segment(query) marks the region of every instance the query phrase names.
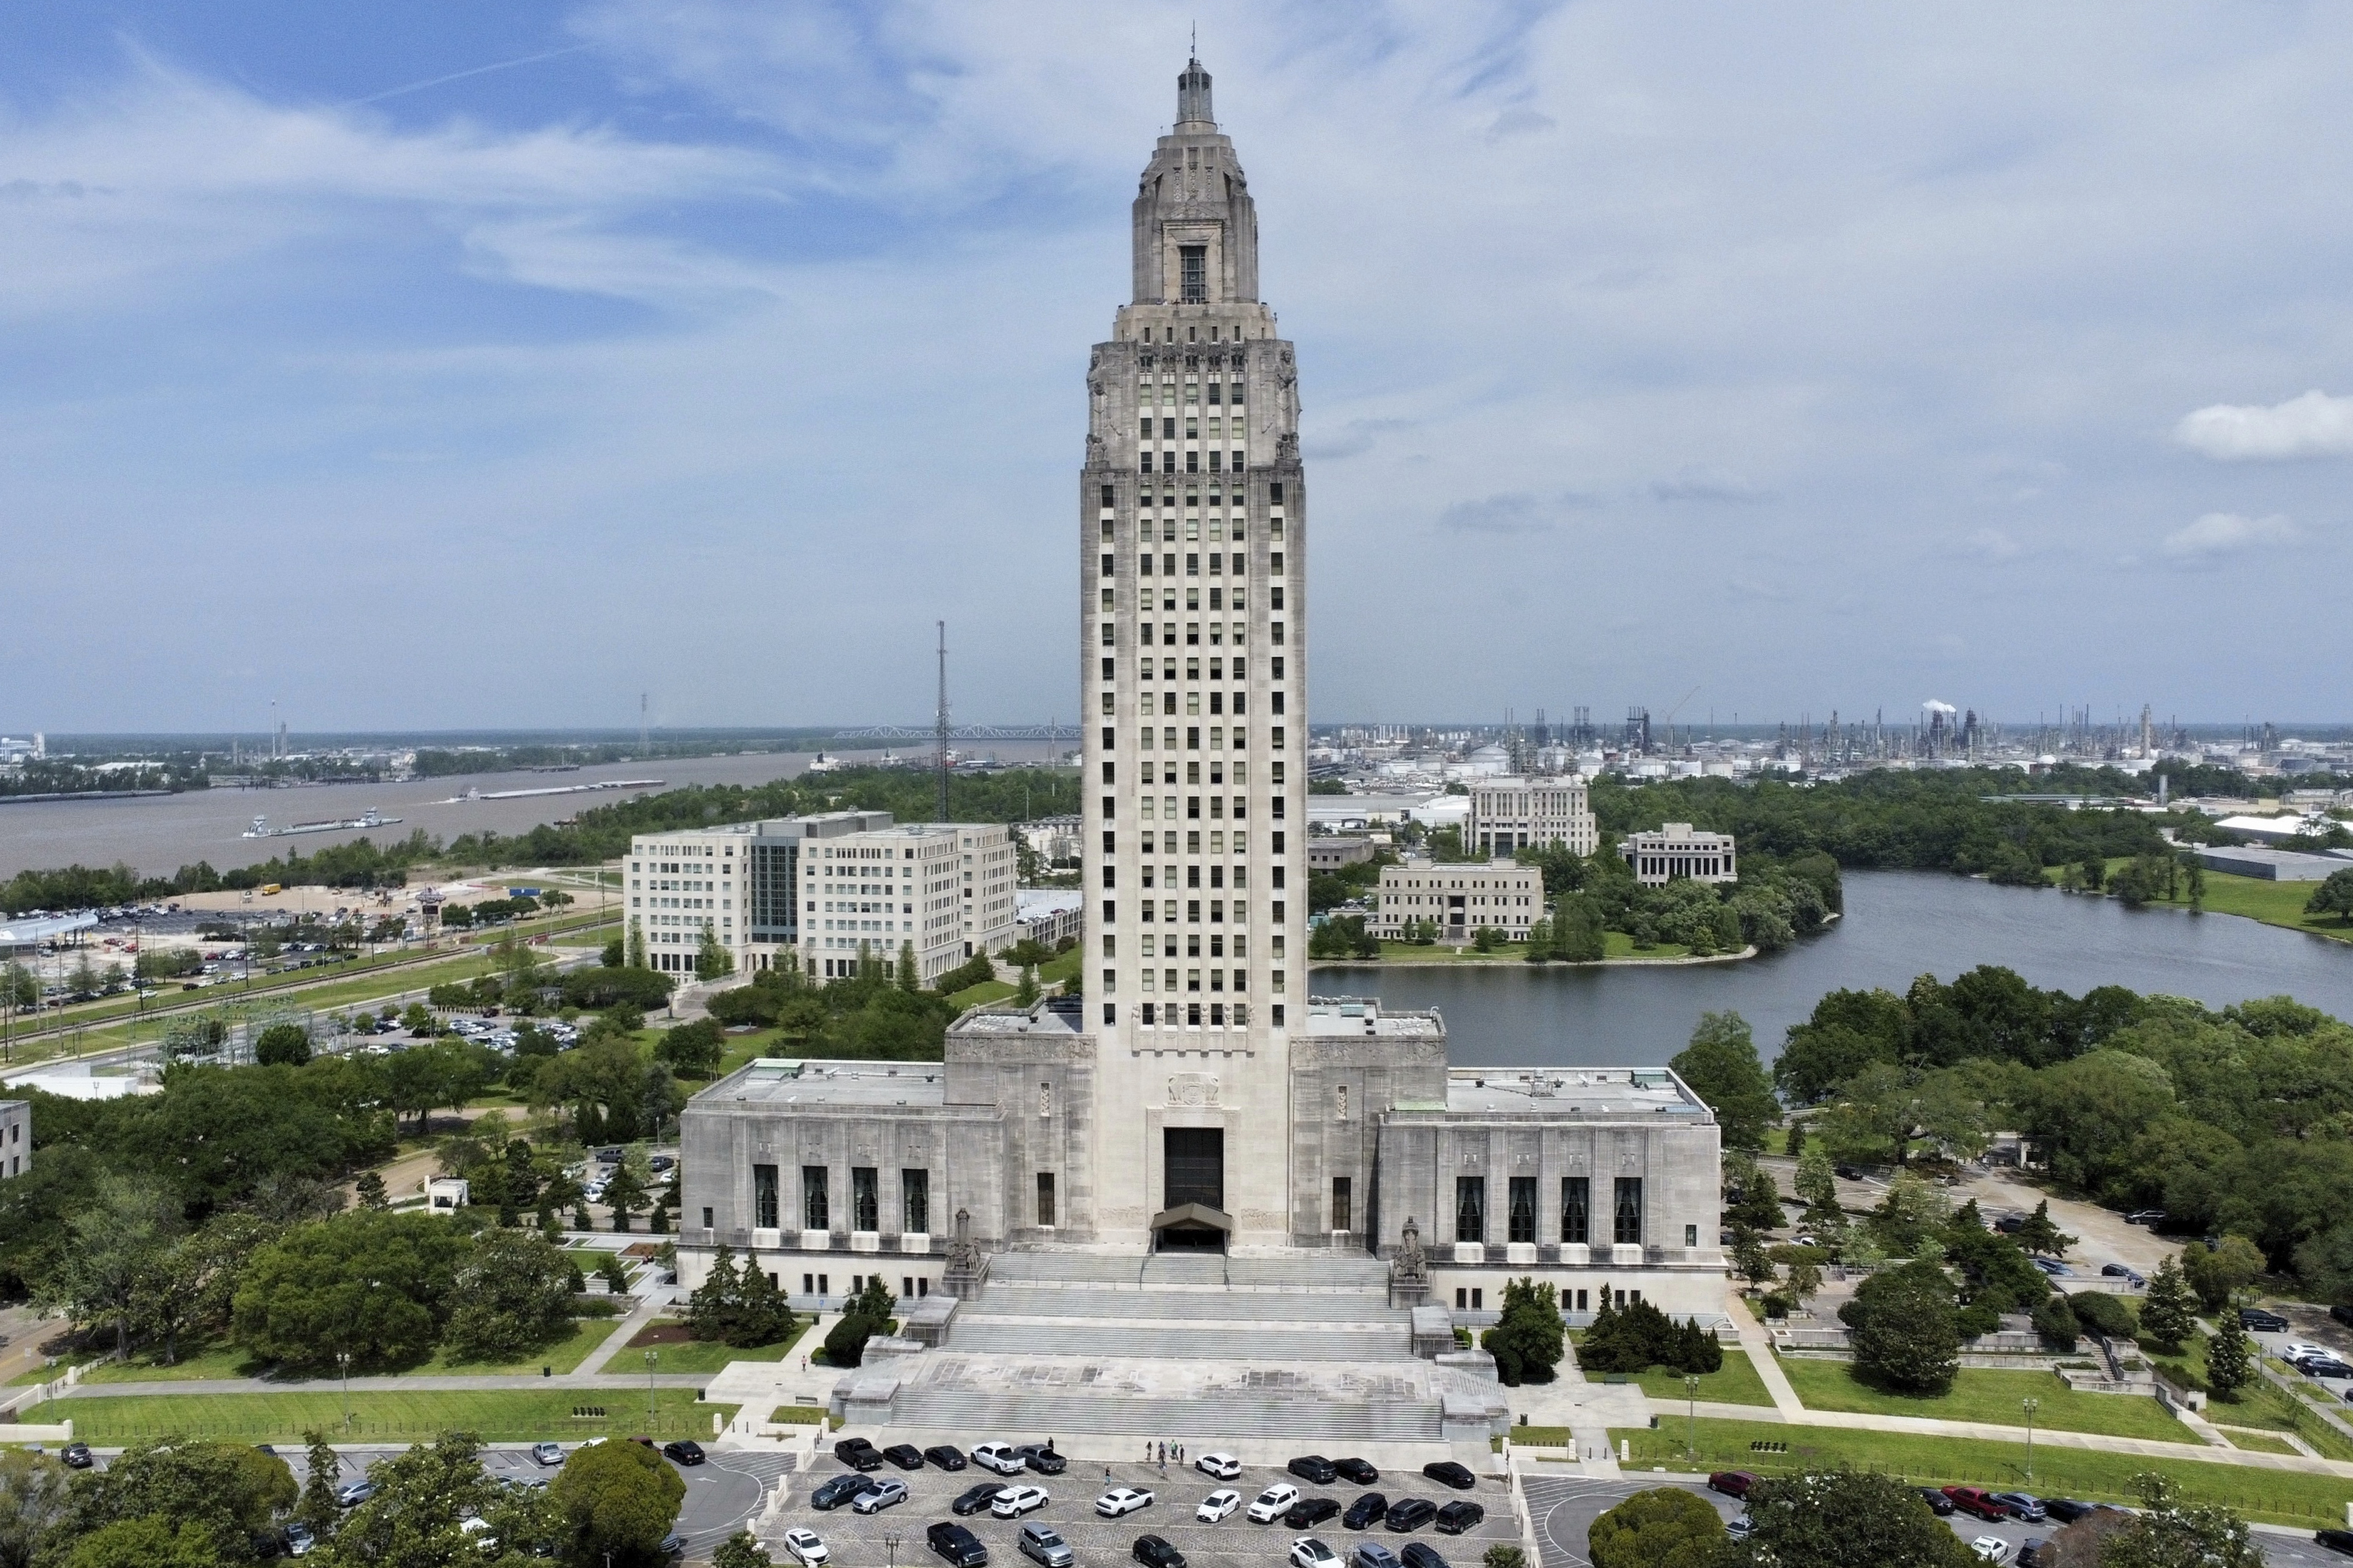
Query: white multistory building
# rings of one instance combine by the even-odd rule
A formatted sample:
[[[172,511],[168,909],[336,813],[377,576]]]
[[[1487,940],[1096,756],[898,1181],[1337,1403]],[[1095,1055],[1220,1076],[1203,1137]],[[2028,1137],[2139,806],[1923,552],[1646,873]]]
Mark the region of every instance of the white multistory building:
[[[1516,850],[1560,846],[1579,856],[1589,856],[1599,848],[1599,827],[1588,803],[1588,783],[1580,775],[1570,774],[1556,777],[1501,777],[1476,781],[1468,785],[1470,807],[1463,830],[1464,849],[1494,857],[1508,857]]]
[[[1666,823],[1659,829],[1630,833],[1620,843],[1620,853],[1630,867],[1638,884],[1659,887],[1679,879],[1713,883],[1737,881],[1735,836],[1698,829],[1686,823]]]

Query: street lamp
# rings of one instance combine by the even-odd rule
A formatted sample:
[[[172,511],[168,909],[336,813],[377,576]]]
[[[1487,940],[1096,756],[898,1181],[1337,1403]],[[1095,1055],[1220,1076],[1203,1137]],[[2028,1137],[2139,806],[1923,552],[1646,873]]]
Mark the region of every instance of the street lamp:
[[[1695,1401],[1702,1379],[1696,1374],[1687,1374],[1684,1379],[1687,1394],[1687,1439],[1686,1458],[1691,1459],[1695,1458]]]
[[[350,1433],[352,1418],[348,1397],[348,1371],[352,1357],[348,1351],[339,1351],[336,1355],[342,1379],[342,1395],[343,1406],[343,1418],[347,1437]]]
[[[2027,1436],[2025,1455],[2025,1478],[2030,1483],[2033,1479],[2031,1460],[2033,1434],[2033,1418],[2039,1407],[2039,1399],[2028,1396],[2021,1403],[2027,1424]]]
[[[895,1553],[902,1543],[902,1537],[894,1531],[886,1533],[884,1541],[887,1552],[890,1568],[895,1568]]]
[[[649,1348],[644,1353],[649,1377],[649,1426],[652,1425],[655,1419],[656,1389],[654,1380],[659,1352]]]

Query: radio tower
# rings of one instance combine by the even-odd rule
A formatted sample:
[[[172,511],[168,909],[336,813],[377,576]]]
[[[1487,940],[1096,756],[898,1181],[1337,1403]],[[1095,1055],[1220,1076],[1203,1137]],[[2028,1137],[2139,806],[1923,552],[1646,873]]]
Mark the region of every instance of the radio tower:
[[[640,752],[641,759],[649,756],[649,733],[648,713],[648,693],[641,690],[640,704]]]
[[[949,785],[950,771],[949,752],[950,721],[947,689],[944,623],[938,621],[938,689],[935,721],[935,763],[938,793],[937,820],[943,824],[949,820]]]

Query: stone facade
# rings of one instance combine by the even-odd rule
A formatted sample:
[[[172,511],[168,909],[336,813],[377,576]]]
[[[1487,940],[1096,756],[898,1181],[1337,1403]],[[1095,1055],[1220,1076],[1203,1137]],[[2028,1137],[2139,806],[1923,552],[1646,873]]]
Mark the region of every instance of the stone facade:
[[[1686,823],[1666,823],[1660,829],[1630,833],[1620,841],[1620,853],[1632,869],[1638,884],[1660,887],[1679,878],[1715,884],[1737,880],[1735,836],[1698,829]]]
[[[1418,921],[1433,921],[1439,942],[1459,943],[1472,941],[1482,928],[1495,930],[1510,941],[1526,942],[1535,922],[1547,917],[1540,870],[1504,858],[1487,862],[1441,862],[1410,857],[1381,869],[1376,911],[1369,924],[1374,934],[1391,941],[1404,939]]]
[[[1556,777],[1499,777],[1473,782],[1469,787],[1470,812],[1463,829],[1462,844],[1466,851],[1507,858],[1516,850],[1560,846],[1579,856],[1591,856],[1599,846],[1598,824],[1589,805],[1588,784],[1582,777],[1572,774]]]

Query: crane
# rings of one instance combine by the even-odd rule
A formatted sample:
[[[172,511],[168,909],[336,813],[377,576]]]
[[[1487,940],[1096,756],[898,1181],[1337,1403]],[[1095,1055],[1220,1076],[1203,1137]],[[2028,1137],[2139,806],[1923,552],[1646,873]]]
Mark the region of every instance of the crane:
[[[1672,744],[1672,729],[1674,717],[1702,689],[1700,685],[1694,685],[1666,714],[1662,723],[1668,733],[1668,742]]]

